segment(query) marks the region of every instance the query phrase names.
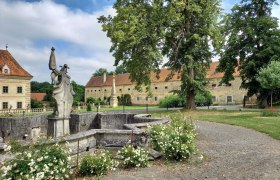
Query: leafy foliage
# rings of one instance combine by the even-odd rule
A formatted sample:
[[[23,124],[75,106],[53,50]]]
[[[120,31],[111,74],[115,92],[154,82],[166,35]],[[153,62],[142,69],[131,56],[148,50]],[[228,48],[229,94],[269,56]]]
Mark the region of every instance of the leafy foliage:
[[[31,108],[43,108],[44,105],[42,105],[44,104],[36,100],[32,99],[31,100]]]
[[[185,103],[184,98],[183,100],[180,96],[176,95],[172,95],[168,96],[161,100],[159,104],[159,107],[163,108],[167,108],[180,107],[184,106]]]
[[[206,91],[202,92],[198,92],[198,93],[195,97],[195,101],[197,106],[209,106],[213,103],[212,100],[212,96],[210,92],[209,91]]]
[[[81,162],[79,169],[79,174],[82,176],[92,175],[96,175],[98,176],[106,174],[109,170],[115,170],[119,163],[113,160],[112,160],[108,152],[104,150],[97,154],[92,155],[88,155],[84,156]]]
[[[136,82],[136,89],[141,90],[142,85],[149,87],[151,83],[150,74],[153,71],[159,72],[159,68],[163,61],[163,55],[167,56],[169,60],[165,65],[171,68],[173,72],[177,72],[182,73],[182,84],[181,91],[187,99],[187,108],[192,109],[195,107],[194,98],[197,91],[204,89],[204,82],[206,74],[206,69],[208,68],[213,52],[210,47],[212,42],[214,49],[218,49],[220,40],[219,32],[216,25],[219,12],[220,0],[211,0],[206,3],[201,1],[187,0],[189,1],[176,0],[172,1],[160,0],[154,0],[142,1],[134,0],[130,1],[124,0],[117,0],[114,5],[117,15],[113,17],[111,16],[106,17],[102,16],[98,19],[107,35],[111,39],[112,45],[110,50],[115,58],[115,65],[121,64],[125,66],[130,74],[130,78]]]
[[[73,89],[73,90],[75,93],[73,101],[73,105],[76,106],[79,104],[77,103],[84,102],[85,87],[82,85],[77,84],[75,81],[73,81],[71,82]]]
[[[123,94],[125,95],[121,95],[121,96],[118,100],[119,105],[131,105],[132,104],[131,99],[131,95],[129,94]]]
[[[164,125],[155,125],[150,128],[150,134],[152,146],[157,150],[162,151],[165,156],[165,157],[176,160],[182,160],[187,159],[189,158],[191,154],[195,153],[196,148],[194,143],[195,137],[194,127],[192,124],[188,123],[183,114],[179,113],[177,113],[169,117],[171,120],[170,124]]]
[[[261,68],[259,73],[259,77],[257,79],[259,83],[260,83],[263,88],[270,89],[275,89],[280,88],[280,61],[271,61],[269,65],[265,68]]]
[[[67,179],[71,174],[71,169],[68,161],[69,157],[68,156],[69,152],[67,148],[56,144],[54,145],[45,145],[28,148],[30,149],[25,149],[25,151],[21,151],[17,153],[14,159],[5,162],[3,167],[2,165],[0,170],[0,174],[3,179],[20,179],[24,180],[35,179],[52,179],[50,178],[59,179]]]
[[[262,88],[260,83],[257,80],[258,73],[262,67],[266,67],[271,61],[280,59],[280,31],[278,27],[277,19],[271,16],[271,9],[274,4],[276,4],[276,0],[268,0],[258,1],[244,0],[234,6],[230,14],[225,17],[223,21],[223,33],[225,37],[225,50],[222,54],[217,71],[225,73],[221,83],[228,83],[229,81],[234,79],[233,74],[236,70],[237,66],[238,68],[242,79],[241,88],[248,89],[248,96],[257,95],[259,101],[263,106],[267,106],[267,99],[269,95],[269,90]]]
[[[127,146],[123,147],[118,153],[123,160],[122,165],[123,163],[124,167],[128,167],[126,168],[132,167],[147,167],[148,163],[148,155],[147,151],[143,149],[140,147],[135,148],[130,145]]]

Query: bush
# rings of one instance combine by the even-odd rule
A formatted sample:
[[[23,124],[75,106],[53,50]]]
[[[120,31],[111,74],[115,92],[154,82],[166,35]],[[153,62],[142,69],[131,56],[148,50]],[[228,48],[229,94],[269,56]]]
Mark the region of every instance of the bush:
[[[68,156],[69,152],[67,148],[56,144],[54,145],[45,145],[34,147],[30,147],[26,150],[24,152],[20,152],[16,153],[15,158],[11,160],[5,162],[3,166],[1,167],[0,172],[2,179],[20,179],[24,180],[35,179],[67,179],[71,174],[71,169],[69,164],[69,160],[70,160]]]
[[[177,114],[170,117],[171,121],[169,124],[165,125],[155,125],[150,128],[150,132],[152,147],[157,150],[163,152],[164,156],[170,159],[179,160],[187,159],[191,156],[190,155],[194,153],[196,148],[195,149],[194,138],[195,140],[194,126],[191,124],[187,122],[187,121],[182,114]]]
[[[91,104],[87,103],[87,111],[89,111],[87,112],[92,111],[92,109]]]
[[[82,159],[79,170],[79,175],[83,176],[92,175],[96,175],[98,176],[106,174],[109,170],[115,170],[118,164],[116,161],[112,160],[107,151],[101,151],[100,154],[91,155],[87,155]]]
[[[44,104],[36,100],[32,99],[31,100],[31,108],[43,108],[44,105],[42,105]]]
[[[160,101],[159,106],[159,107],[163,108],[167,108],[180,107],[184,106],[184,103],[183,98],[182,98],[177,95],[171,95],[164,98],[164,99]]]
[[[119,152],[118,150],[118,154],[123,160],[122,165],[127,168],[132,167],[147,167],[148,163],[148,153],[144,149],[139,147],[135,148],[130,145],[123,147]]]
[[[265,111],[262,111],[261,115],[264,117],[275,117],[280,116],[280,113],[276,111],[267,110],[263,110]]]
[[[208,91],[204,91],[206,92],[201,92],[197,93],[197,95],[195,97],[195,101],[197,106],[209,106],[213,103],[212,100],[212,96],[210,92]]]

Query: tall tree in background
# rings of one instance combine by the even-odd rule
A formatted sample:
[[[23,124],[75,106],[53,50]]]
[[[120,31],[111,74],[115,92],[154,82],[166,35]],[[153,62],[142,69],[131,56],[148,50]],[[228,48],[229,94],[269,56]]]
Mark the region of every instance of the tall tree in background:
[[[127,69],[130,74],[130,78],[136,82],[136,88],[141,91],[141,85],[149,86],[151,82],[150,75],[152,71],[158,72],[164,55],[169,59],[165,66],[170,67],[173,73],[180,72],[182,81],[181,92],[187,99],[186,109],[195,109],[195,96],[198,90],[204,90],[204,83],[206,72],[214,52],[210,48],[212,43],[213,47],[217,49],[219,42],[219,33],[216,27],[218,17],[220,10],[220,0],[203,0],[203,1],[189,0],[117,0],[114,6],[118,15],[113,17],[109,16],[107,17],[101,16],[98,21],[103,24],[103,29],[111,39],[112,45],[110,50],[115,58],[115,65],[123,64]]]
[[[276,2],[276,0],[259,0],[255,1],[247,0],[242,0],[241,3],[237,4],[233,7],[232,12],[225,17],[223,33],[226,35],[225,50],[222,54],[219,65],[217,69],[220,72],[225,72],[222,83],[227,83],[235,78],[232,75],[236,67],[238,67],[242,79],[241,88],[244,88],[248,90],[247,96],[257,95],[258,100],[262,106],[267,106],[267,102],[270,92],[270,90],[262,88],[260,84],[257,80],[259,70],[263,67],[265,67],[273,60],[280,60],[280,32],[278,26],[277,19],[272,17],[271,16],[271,8]]]

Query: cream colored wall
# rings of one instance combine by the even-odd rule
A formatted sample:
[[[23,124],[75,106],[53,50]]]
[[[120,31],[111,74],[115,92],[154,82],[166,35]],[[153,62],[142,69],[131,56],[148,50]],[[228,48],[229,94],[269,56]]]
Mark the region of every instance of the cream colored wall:
[[[152,83],[151,88],[153,95],[151,98],[148,98],[148,101],[146,100],[147,94],[146,92],[139,92],[134,89],[134,85],[116,86],[116,96],[120,96],[123,94],[130,94],[132,99],[132,104],[137,104],[142,105],[146,104],[155,105],[159,103],[163,99],[167,96],[172,94],[171,90],[180,90],[181,81],[170,81],[168,82]],[[244,96],[245,96],[247,91],[243,89],[240,89],[241,79],[240,77],[236,77],[235,80],[231,81],[231,86],[224,86],[226,85],[219,86],[220,78],[213,79],[209,79],[209,83],[206,88],[211,92],[212,96],[216,96],[216,101],[212,102],[219,105],[230,104],[242,104]],[[95,87],[97,88],[90,87],[85,88],[85,98],[89,97],[100,98],[103,100],[104,96],[108,97],[111,96],[111,87]],[[232,96],[232,103],[227,103],[227,96]],[[246,103],[255,103],[255,97],[249,99],[251,101]],[[212,84],[216,84],[216,87],[212,87]],[[155,101],[155,97],[157,97],[157,101]],[[136,98],[139,97],[139,100]],[[130,90],[127,89],[130,88]],[[122,91],[119,90],[122,89]]]
[[[17,107],[17,102],[22,102],[22,107],[23,109],[27,107],[28,103],[30,108],[31,98],[30,79],[31,78],[13,77],[9,77],[5,76],[7,77],[0,77],[0,111],[2,108],[3,102],[8,102],[8,109],[12,104],[12,109],[16,109]],[[3,93],[3,86],[8,86],[8,93]],[[22,93],[17,93],[17,87],[20,86],[22,87]]]
[[[212,102],[215,104],[221,105],[228,104],[242,104],[244,96],[246,96],[247,90],[243,89],[240,89],[240,86],[242,81],[240,77],[236,77],[235,80],[228,82],[232,85],[228,86],[229,85],[223,85],[219,86],[219,83],[221,79],[222,78],[212,79],[209,80],[208,89],[211,92],[212,96],[216,96],[216,101]],[[227,103],[227,96],[232,96],[232,103]],[[249,98],[251,102],[247,102],[251,104],[254,100],[254,98]],[[216,83],[216,87],[211,86]]]
[[[151,86],[152,94],[153,92],[152,97],[148,98],[147,102],[146,98],[148,95],[145,91],[144,87],[142,92],[135,90],[135,85],[128,85],[116,86],[116,96],[120,96],[124,94],[130,94],[132,99],[131,98],[132,104],[146,104],[155,105],[159,103],[163,98],[173,93],[169,92],[173,90],[178,90],[180,87],[181,82],[179,81],[171,81],[173,82],[168,82],[152,83]],[[103,100],[104,96],[108,97],[111,96],[112,87],[86,87],[85,90],[85,100],[89,97],[100,98]],[[139,100],[136,98],[139,97]]]

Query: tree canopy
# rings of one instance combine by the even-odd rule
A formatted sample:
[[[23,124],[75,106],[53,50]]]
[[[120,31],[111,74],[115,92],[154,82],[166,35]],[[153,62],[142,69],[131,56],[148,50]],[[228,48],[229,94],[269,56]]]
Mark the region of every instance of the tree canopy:
[[[280,60],[280,31],[278,25],[277,19],[271,16],[271,9],[274,4],[276,4],[276,0],[261,0],[259,1],[243,0],[233,7],[230,14],[226,15],[223,21],[223,33],[225,36],[225,42],[224,51],[221,56],[220,63],[217,70],[225,73],[221,83],[227,83],[234,79],[233,74],[236,68],[238,68],[242,79],[241,88],[244,88],[248,90],[248,96],[257,95],[259,101],[263,106],[267,106],[267,99],[269,95],[269,90],[262,88],[261,84],[257,81],[258,73],[262,67],[266,67],[272,60]]]
[[[260,83],[263,88],[270,89],[275,89],[280,88],[280,61],[273,61],[265,68],[261,68],[259,75],[257,79],[259,83]]]
[[[217,21],[220,10],[220,0],[197,1],[193,0],[147,0],[143,1],[135,0],[117,0],[113,6],[117,13],[115,17],[109,16],[107,17],[103,16],[99,17],[99,21],[107,35],[111,39],[112,45],[110,50],[115,58],[115,65],[123,64],[127,69],[130,74],[130,78],[136,82],[136,89],[141,90],[141,85],[149,86],[151,84],[150,73],[153,71],[159,72],[159,69],[162,64],[164,55],[168,58],[168,62],[164,65],[172,69],[173,73],[177,72],[181,73],[182,86],[181,87],[181,92],[187,99],[187,108],[191,109],[195,108],[195,94],[204,88],[206,72],[212,57],[214,50],[219,48],[220,35],[217,26]]]

